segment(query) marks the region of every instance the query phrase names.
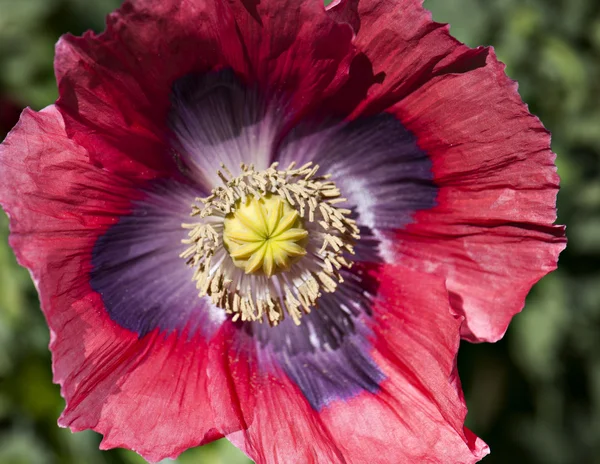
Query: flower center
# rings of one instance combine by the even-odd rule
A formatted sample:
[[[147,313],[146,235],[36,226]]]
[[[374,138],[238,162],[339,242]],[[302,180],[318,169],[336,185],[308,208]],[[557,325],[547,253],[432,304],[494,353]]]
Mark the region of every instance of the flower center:
[[[292,263],[296,261],[307,253],[305,247],[308,234],[297,211],[290,206],[288,202],[277,195],[268,194],[258,199],[251,196],[243,203],[239,201],[234,212],[226,216],[224,223],[223,239],[224,245],[232,259],[235,266],[244,270],[246,274],[255,274],[264,273],[268,278],[280,271],[289,270]]]
[[[192,216],[199,220],[195,223],[182,225],[189,230],[188,239],[184,240],[188,247],[180,256],[195,270],[194,277],[201,297],[208,296],[214,304],[222,308],[236,320],[261,322],[265,319],[272,325],[277,325],[286,313],[298,324],[303,313],[310,312],[323,292],[334,292],[343,279],[339,271],[352,265],[348,255],[354,254],[353,244],[359,237],[359,230],[348,209],[339,208],[338,204],[346,201],[328,176],[316,176],[318,167],[309,163],[297,169],[293,162],[287,169],[278,170],[276,163],[264,171],[255,171],[253,166],[241,165],[241,175],[235,177],[223,166],[224,173],[218,172],[225,186],[216,187],[207,198],[199,198],[192,206]]]

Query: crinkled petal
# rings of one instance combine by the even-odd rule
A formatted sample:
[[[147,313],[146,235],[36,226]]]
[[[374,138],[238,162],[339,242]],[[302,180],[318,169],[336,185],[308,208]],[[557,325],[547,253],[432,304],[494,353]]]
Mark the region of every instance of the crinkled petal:
[[[52,105],[39,113],[26,110],[17,126],[0,147],[0,203],[10,217],[11,231],[10,241],[21,264],[29,269],[39,292],[42,309],[50,326],[54,379],[60,386],[67,405],[59,423],[74,430],[93,429],[105,435],[102,448],[122,446],[135,450],[152,461],[175,455],[190,447],[210,441],[221,435],[215,430],[206,386],[207,342],[203,337],[182,331],[167,336],[156,330],[142,338],[111,320],[99,295],[90,286],[89,279],[94,243],[100,235],[127,213],[132,201],[138,199],[139,192],[126,182],[91,164],[88,152],[66,137],[62,116]],[[232,423],[224,410],[219,416],[222,430],[228,430],[224,423],[237,424],[237,416],[230,416]]]
[[[94,163],[123,176],[148,179],[169,175],[176,167],[167,144],[169,137],[166,120],[170,105],[169,97],[173,80],[190,72],[206,72],[221,64],[219,40],[228,34],[235,35],[231,19],[219,2],[169,1],[142,1],[124,2],[122,7],[107,18],[107,30],[99,36],[88,32],[83,37],[63,36],[56,46],[55,68],[59,89],[57,105],[65,118],[67,133],[88,150]]]
[[[372,64],[373,83],[366,96],[355,113],[376,114],[421,86],[436,74],[446,72],[465,72],[478,65],[481,60],[476,59],[459,61],[447,60],[461,44],[448,33],[448,25],[432,22],[431,13],[422,7],[423,0],[337,0],[328,6],[328,14],[338,22],[351,25],[356,34],[354,42],[359,51],[365,55]]]
[[[245,55],[246,62],[241,75],[248,76],[248,83],[256,82],[269,97],[284,97],[290,113],[297,119],[320,105],[322,100],[332,96],[347,80],[350,65],[355,54],[355,50],[352,44],[352,29],[347,25],[337,23],[327,16],[322,3],[313,1],[298,2],[294,0],[277,1],[273,0],[256,1],[252,0],[238,0],[231,3],[231,8]]]
[[[284,98],[292,120],[308,110],[344,83],[352,57],[351,29],[330,19],[319,2],[283,3],[271,0],[258,3],[236,0],[232,2],[177,0],[130,0],[109,17],[106,31],[99,35],[87,34],[80,38],[65,36],[58,42],[55,65],[60,95],[57,105],[64,116],[68,134],[88,150],[94,163],[126,177],[147,179],[171,175],[177,168],[176,157],[172,156],[167,142],[171,137],[166,123],[170,105],[171,87],[176,80],[189,74],[203,74],[229,67],[249,84],[256,85],[270,98]]]
[[[396,266],[384,266],[373,271],[381,283],[373,309],[373,358],[386,377],[377,394],[365,393],[346,402],[334,403],[322,412],[321,417],[349,462],[387,463],[392,462],[421,463],[475,463],[489,453],[487,445],[464,428],[466,409],[456,368],[456,356],[459,346],[459,328],[463,320],[451,312],[447,292],[442,279]]]
[[[220,362],[211,363],[209,373],[211,380],[211,397],[214,410],[233,409],[238,415],[241,429],[229,431],[221,429],[232,443],[238,447],[258,464],[269,463],[330,463],[343,462],[343,457],[337,445],[321,422],[318,413],[312,408],[299,389],[279,368],[268,360],[262,359],[260,351],[254,343],[244,343],[240,347],[237,329],[231,324],[224,324],[213,345],[219,354],[223,353]],[[221,346],[216,344],[221,340]]]
[[[418,273],[405,268],[384,266],[370,270],[381,283],[374,305],[372,347],[370,354],[385,376],[377,390],[363,392],[355,396],[331,401],[317,412],[281,369],[284,358],[272,364],[258,348],[232,345],[220,351],[227,353],[225,366],[214,364],[219,370],[211,371],[212,386],[225,396],[213,399],[226,405],[234,398],[239,404],[240,423],[245,424],[245,429],[228,434],[228,438],[259,464],[286,462],[321,463],[387,463],[392,462],[475,463],[489,452],[487,446],[464,427],[466,410],[456,370],[456,356],[459,344],[459,329],[463,318],[451,312],[447,291],[441,278]],[[251,378],[228,375],[227,366],[235,367],[247,361],[260,367]],[[233,336],[224,336],[223,340],[231,340]]]
[[[504,74],[504,67],[490,50],[485,65],[468,73],[452,73],[437,77],[394,106],[392,110],[417,137],[419,144],[432,158],[434,178],[439,188],[436,208],[417,213],[414,222],[405,229],[398,231],[396,243],[404,265],[445,276],[453,307],[466,316],[463,335],[473,341],[495,341],[503,335],[513,315],[522,309],[525,297],[534,283],[556,268],[559,253],[565,246],[564,227],[552,225],[556,218],[556,197],[559,181],[554,163],[555,156],[550,149],[550,137],[537,118],[530,114],[518,95],[515,84]]]
[[[395,115],[416,138],[418,146],[432,159],[433,180],[439,188],[436,207],[416,214],[412,223],[398,231],[395,242],[403,264],[422,271],[435,273],[446,277],[453,307],[466,317],[462,336],[472,341],[496,341],[503,335],[513,315],[522,309],[525,297],[534,283],[556,267],[558,255],[565,245],[564,228],[552,225],[556,218],[556,195],[559,181],[550,147],[550,137],[537,118],[530,114],[516,91],[516,84],[509,79],[490,48],[469,49],[450,36],[447,25],[434,23],[429,12],[422,7],[422,0],[340,0],[329,6],[328,11],[334,20],[352,25],[356,33],[355,45],[371,60],[374,74],[381,73],[381,83],[373,86],[352,117],[387,111]]]

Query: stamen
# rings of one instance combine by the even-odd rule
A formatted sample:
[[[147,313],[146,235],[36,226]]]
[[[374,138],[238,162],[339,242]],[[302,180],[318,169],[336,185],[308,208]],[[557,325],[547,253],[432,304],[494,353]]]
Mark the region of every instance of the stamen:
[[[361,237],[356,222],[349,217],[352,211],[334,206],[345,200],[329,176],[317,176],[318,166],[308,163],[297,169],[294,162],[285,170],[277,170],[278,162],[263,171],[255,171],[253,166],[241,165],[241,175],[235,177],[225,165],[218,173],[224,185],[215,188],[208,197],[195,199],[191,215],[200,219],[196,224],[183,224],[184,229],[189,229],[188,238],[183,242],[190,246],[180,255],[195,270],[194,277],[200,296],[209,296],[212,302],[232,315],[232,321],[267,321],[272,325],[278,324],[286,313],[299,325],[302,315],[311,312],[322,292],[334,292],[343,279],[339,270],[353,266],[348,256],[354,253],[353,242]]]

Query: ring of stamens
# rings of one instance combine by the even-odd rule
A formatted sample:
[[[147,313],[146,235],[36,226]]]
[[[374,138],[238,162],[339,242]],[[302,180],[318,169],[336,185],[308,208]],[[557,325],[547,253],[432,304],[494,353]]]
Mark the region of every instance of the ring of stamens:
[[[343,279],[339,270],[352,267],[348,255],[354,255],[353,242],[361,237],[356,222],[350,218],[351,210],[338,207],[345,200],[329,175],[317,176],[318,166],[308,163],[296,169],[294,162],[284,170],[278,170],[278,163],[274,163],[265,171],[256,171],[253,166],[241,165],[241,175],[236,177],[225,167],[218,174],[224,185],[215,188],[207,198],[197,198],[192,207],[191,216],[197,218],[197,222],[183,225],[189,232],[185,243],[189,247],[180,255],[195,271],[193,276],[201,297],[208,296],[214,304],[232,315],[232,320],[259,321],[267,320],[271,325],[277,325],[286,313],[299,325],[302,313],[309,313],[323,292],[334,292]]]

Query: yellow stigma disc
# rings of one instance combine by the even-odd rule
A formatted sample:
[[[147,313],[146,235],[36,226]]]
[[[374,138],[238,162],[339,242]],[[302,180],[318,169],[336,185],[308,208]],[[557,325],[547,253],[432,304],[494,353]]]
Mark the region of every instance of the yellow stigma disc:
[[[235,266],[244,269],[246,274],[255,274],[262,273],[269,277],[280,271],[289,269],[292,264],[306,254],[306,247],[308,233],[303,227],[301,218],[296,210],[283,198],[274,194],[268,194],[259,198],[247,197],[245,202],[240,202],[232,213],[228,214],[224,222],[223,242],[232,259]]]

